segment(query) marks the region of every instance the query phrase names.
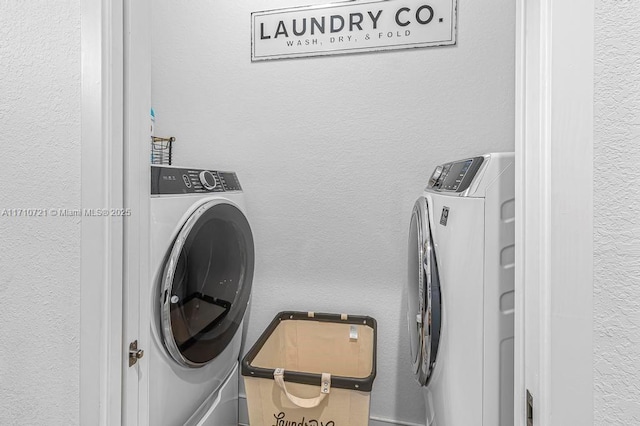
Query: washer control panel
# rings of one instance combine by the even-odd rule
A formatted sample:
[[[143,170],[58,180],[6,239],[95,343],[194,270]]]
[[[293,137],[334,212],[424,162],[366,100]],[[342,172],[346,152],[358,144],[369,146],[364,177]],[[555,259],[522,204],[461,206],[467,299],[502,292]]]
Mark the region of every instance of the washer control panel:
[[[220,192],[242,191],[237,175],[233,172],[227,172],[190,168],[184,168],[169,166],[165,166],[151,165],[151,195],[203,193]]]
[[[480,156],[441,165],[437,166],[432,175],[426,188],[437,191],[452,192],[464,192],[470,185],[477,173],[485,158]]]

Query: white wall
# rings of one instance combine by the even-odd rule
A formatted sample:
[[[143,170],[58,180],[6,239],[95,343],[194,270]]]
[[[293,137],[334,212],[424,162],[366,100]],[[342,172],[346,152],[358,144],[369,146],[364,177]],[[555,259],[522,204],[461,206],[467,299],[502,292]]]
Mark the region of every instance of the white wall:
[[[595,51],[595,74],[594,217],[594,392],[595,425],[627,425],[640,423],[640,175],[638,167],[640,160],[640,30],[640,3],[633,1],[598,0],[596,4]]]
[[[9,217],[2,213],[4,209],[33,208],[80,208],[80,2],[76,0],[56,1],[32,1],[2,0],[0,4],[0,134],[3,140],[0,158],[0,325],[0,423],[8,425],[71,425],[79,422],[79,309],[80,287],[80,218],[28,217]]]
[[[247,196],[257,248],[257,266],[247,345],[251,345],[277,311],[288,309],[368,314],[379,320],[378,371],[372,398],[372,416],[419,423],[424,419],[422,395],[410,372],[406,319],[402,291],[405,281],[407,233],[411,209],[437,163],[485,152],[513,150],[514,120],[514,3],[507,0],[484,2],[460,0],[458,46],[257,63],[250,63],[250,15],[252,11],[325,2],[311,0],[183,2],[166,0],[154,3],[152,102],[157,114],[156,135],[175,136],[175,163],[237,171]]]

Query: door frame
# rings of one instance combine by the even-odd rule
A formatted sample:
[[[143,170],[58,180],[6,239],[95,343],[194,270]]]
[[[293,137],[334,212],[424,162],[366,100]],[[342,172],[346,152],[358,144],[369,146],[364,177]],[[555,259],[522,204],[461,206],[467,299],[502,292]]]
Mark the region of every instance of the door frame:
[[[80,408],[80,424],[105,425],[119,424],[121,420],[122,365],[124,356],[122,339],[123,215],[111,214],[110,209],[123,209],[123,55],[122,0],[107,1],[92,0],[81,3],[81,200],[83,209],[107,209],[107,216],[89,216],[83,213],[81,231]]]
[[[535,425],[592,424],[593,415],[592,321],[593,247],[593,70],[594,0],[587,0],[578,7],[568,0],[517,0],[516,5],[516,258],[515,425],[525,426],[525,388],[534,394]],[[121,217],[83,218],[81,229],[80,424],[148,424],[148,378],[145,361],[132,369],[126,367],[125,343],[137,336],[142,349],[150,344],[149,331],[135,328],[136,308],[146,293],[140,283],[148,282],[148,251],[140,245],[149,238],[148,211],[148,147],[146,141],[150,93],[150,45],[149,0],[90,0],[81,5],[82,208],[132,208],[132,215],[123,221]]]
[[[587,0],[579,5],[569,0],[517,0],[516,38],[516,262],[515,373],[515,426],[526,426],[526,389],[533,395],[534,426],[555,426],[593,423],[593,301],[593,148],[594,0]]]
[[[125,344],[137,340],[139,349],[148,350],[152,346],[150,328],[141,323],[140,318],[149,318],[150,304],[145,302],[149,299],[149,284],[151,280],[150,263],[150,140],[151,78],[151,45],[150,26],[152,5],[150,0],[124,0],[124,190],[125,205],[133,212],[124,223],[124,263],[123,334]],[[128,360],[123,364],[124,368],[122,392],[122,425],[145,426],[149,424],[149,377],[148,358],[143,358],[133,367],[128,367]]]
[[[149,274],[148,254],[149,216],[149,152],[150,69],[149,0],[90,0],[81,3],[81,108],[82,112],[81,149],[81,196],[83,209],[118,209],[124,214],[109,214],[105,217],[83,217],[81,227],[80,419],[82,425],[148,425],[148,384],[147,363],[144,357],[132,369],[128,365],[128,345],[136,339],[143,350],[149,346],[149,329],[139,329],[140,308],[149,304],[139,302],[145,295]]]

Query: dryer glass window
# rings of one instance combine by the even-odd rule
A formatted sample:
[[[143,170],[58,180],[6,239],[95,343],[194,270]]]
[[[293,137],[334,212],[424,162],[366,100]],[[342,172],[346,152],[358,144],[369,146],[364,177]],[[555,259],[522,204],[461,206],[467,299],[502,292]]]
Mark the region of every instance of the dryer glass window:
[[[435,366],[440,338],[442,305],[440,279],[438,271],[436,250],[432,238],[427,200],[422,197],[416,201],[411,218],[409,237],[408,256],[407,299],[408,308],[407,312],[409,328],[410,346],[414,370],[418,381],[422,386],[427,384]]]
[[[429,280],[430,278],[431,304],[431,312],[430,331],[431,339],[430,343],[431,347],[430,354],[430,365],[432,369],[436,359],[439,345],[442,321],[441,314],[441,293],[440,278],[437,265],[435,248],[433,243],[431,234],[429,230],[429,245],[431,248],[428,253],[429,261],[424,267],[430,269]]]
[[[422,307],[421,299],[423,296],[421,289],[422,283],[422,262],[420,229],[419,216],[419,211],[414,211],[411,220],[409,235],[408,253],[407,304],[408,308],[407,315],[411,354],[411,359],[414,364],[419,360],[421,348],[422,320],[421,322]]]
[[[162,317],[165,346],[174,359],[182,364],[193,367],[201,366],[213,359],[225,349],[234,336],[243,318],[250,296],[254,264],[254,250],[252,234],[247,220],[240,210],[229,204],[214,204],[201,207],[185,225],[177,237],[163,277]]]

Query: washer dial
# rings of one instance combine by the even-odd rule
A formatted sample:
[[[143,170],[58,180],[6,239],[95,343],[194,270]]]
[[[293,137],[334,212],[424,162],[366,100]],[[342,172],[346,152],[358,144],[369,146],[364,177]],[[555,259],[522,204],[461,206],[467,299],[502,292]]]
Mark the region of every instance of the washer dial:
[[[204,188],[210,191],[217,187],[217,181],[214,174],[209,171],[201,171],[199,175],[200,182],[201,182]]]

